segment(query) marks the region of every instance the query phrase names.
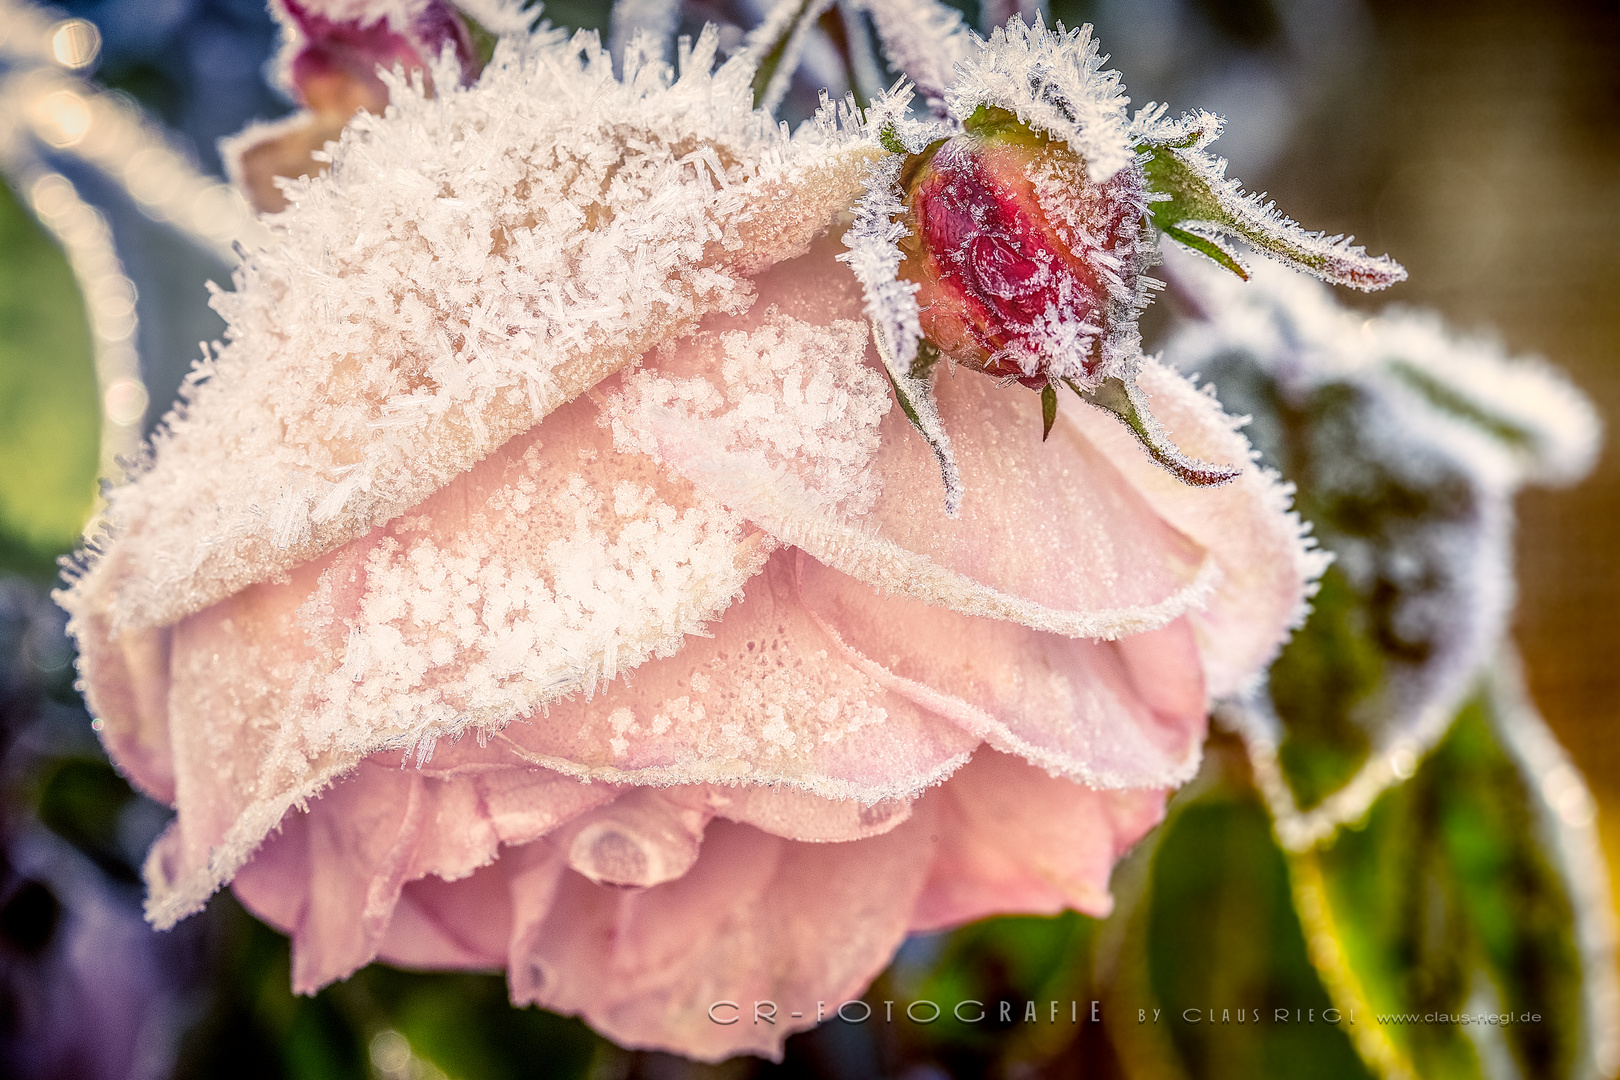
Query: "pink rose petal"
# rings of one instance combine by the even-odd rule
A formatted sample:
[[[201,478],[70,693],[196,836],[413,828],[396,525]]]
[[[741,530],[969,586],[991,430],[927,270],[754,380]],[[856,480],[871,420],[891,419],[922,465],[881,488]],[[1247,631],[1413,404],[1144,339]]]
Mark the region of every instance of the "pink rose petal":
[[[1212,698],[1237,693],[1267,665],[1306,612],[1305,602],[1326,564],[1326,557],[1308,546],[1300,520],[1289,509],[1291,490],[1274,474],[1251,466],[1230,484],[1214,489],[1188,487],[1151,462],[1124,427],[1097,409],[1064,412],[1100,448],[1162,519],[1207,549],[1222,575],[1212,598],[1191,615]],[[1180,374],[1146,358],[1138,382],[1150,400],[1152,412],[1184,453],[1214,462],[1249,461],[1250,447],[1212,395],[1199,392]]]
[[[1107,642],[1078,640],[1032,630],[1020,625],[931,608],[919,602],[880,593],[801,554],[798,567],[803,598],[856,663],[888,689],[960,724],[964,730],[1000,749],[1084,784],[1099,788],[1166,787],[1182,784],[1196,771],[1206,727],[1206,705],[1193,633],[1185,616],[1162,629]]]
[[[406,883],[428,878],[465,880],[495,859],[502,837],[483,797],[486,786],[476,777],[443,778],[368,760],[324,793],[306,812],[291,811],[234,880],[235,891],[248,907],[291,934],[295,940],[293,986],[298,992],[311,992],[373,960],[389,939],[391,955],[443,959],[447,951],[461,951],[470,961],[486,954],[465,942],[478,940],[461,913],[437,912],[442,925],[423,943],[391,927]],[[544,779],[543,811],[528,822],[535,832],[511,834],[513,843],[526,843],[615,796],[612,788],[580,784],[538,771],[532,779]],[[418,921],[433,915],[433,885],[415,885],[405,918]],[[487,875],[470,888],[483,887]]]
[[[910,919],[912,931],[935,930],[997,913],[1055,914],[1069,907],[1102,918],[1113,908],[1107,885],[1114,863],[1164,816],[1164,790],[1100,791],[1051,776],[1013,756],[983,750],[933,798],[939,842],[928,879]]]
[[[916,817],[894,831],[856,843],[796,844],[744,826],[718,821],[709,825],[701,857],[686,876],[645,891],[606,889],[567,872],[514,885],[514,912],[537,912],[531,921],[519,913],[509,972],[514,999],[581,1016],[622,1045],[667,1049],[709,1061],[748,1051],[779,1059],[785,1035],[814,1025],[817,1001],[839,1002],[858,995],[887,962],[907,931],[907,918],[926,872],[931,844],[927,822]],[[721,999],[739,1002],[749,1015],[729,1027],[712,1022],[707,1010]],[[753,1001],[778,1002],[777,1024],[751,1023]]]
[[[298,206],[270,223],[276,238],[244,263],[238,288],[216,299],[230,329],[225,347],[185,389],[187,408],[167,418],[152,465],[111,496],[107,520],[119,539],[67,590],[65,605],[106,617],[114,630],[167,624],[346,544],[418,504],[488,455],[664,341],[696,329],[704,315],[746,308],[754,295],[748,275],[802,254],[858,192],[861,171],[878,150],[862,141],[782,137],[733,99],[751,94],[747,80],[708,71],[701,57],[673,91],[618,86],[606,57],[556,41],[545,56],[493,68],[474,87],[393,102],[387,114],[350,123],[327,176],[297,183]],[[651,178],[692,212],[665,213],[642,183],[614,183],[620,164],[596,153],[561,171],[553,162],[593,138],[613,145]],[[720,146],[736,160],[697,166],[686,160],[692,140]],[[514,130],[523,130],[524,153],[509,152]]]
[[[479,725],[487,732],[659,652],[670,652],[722,611],[762,562],[765,549],[722,510],[697,504],[688,486],[645,457],[617,453],[589,401],[582,399],[463,475],[420,508],[339,552],[300,567],[282,584],[254,585],[175,627],[165,703],[173,749],[173,796],[181,811],[152,899],[154,917],[168,922],[194,909],[235,870],[290,806],[378,749],[419,747],[426,758],[435,739]],[[98,635],[87,635],[86,675],[96,683],[90,696],[114,740],[156,739],[140,708],[141,695],[157,700],[162,682],[154,672],[133,683],[98,675],[103,657],[129,671],[129,659]],[[168,795],[167,778],[142,765],[136,779],[152,772],[154,791]]]
[[[615,409],[615,422],[632,431],[634,445],[657,455],[698,487],[782,540],[869,584],[970,614],[1019,621],[1036,628],[1078,637],[1112,637],[1157,628],[1205,601],[1217,574],[1199,545],[1166,523],[1079,428],[1067,424],[1043,444],[1036,396],[999,387],[990,379],[966,373],[935,378],[940,413],[953,441],[968,494],[959,518],[945,516],[937,463],[897,409],[883,417],[880,433],[883,452],[873,463],[871,510],[856,523],[841,515],[807,482],[802,461],[778,464],[723,437],[721,426],[682,410],[638,399]],[[818,307],[820,320],[863,320],[857,284],[851,274],[798,275],[796,264],[784,264],[757,278],[760,300],[743,316],[709,318],[704,330],[716,334],[756,332],[772,314],[766,301],[784,312]],[[686,340],[648,366],[677,373],[703,367],[704,343]],[[861,342],[868,366],[878,365],[870,341]]]
[[[507,748],[510,762],[523,761],[581,777],[617,783],[680,784],[711,782],[786,785],[834,800],[857,799],[872,802],[913,796],[942,779],[966,760],[979,738],[886,690],[875,679],[837,654],[801,603],[793,578],[793,552],[778,552],[707,637],[691,637],[677,655],[648,662],[587,700],[576,696],[491,737],[491,746]]]
[[[367,763],[303,813],[295,812],[236,881],[244,903],[294,935],[296,985],[307,992],[376,956],[404,965],[457,968],[508,967],[514,999],[578,1015],[625,1045],[668,1049],[713,1061],[743,1051],[777,1056],[786,1035],[814,1024],[816,1001],[836,1004],[858,995],[905,935],[996,913],[1050,913],[1070,907],[1105,915],[1110,867],[1163,813],[1162,791],[1099,792],[1052,777],[1010,756],[985,750],[944,785],[858,843],[798,843],[724,818],[741,803],[763,794],[789,819],[822,819],[838,805],[807,795],[783,795],[763,788],[631,790],[609,804],[573,816],[544,838],[502,849],[498,860],[452,882],[438,876],[433,861],[469,848],[488,854],[487,821],[455,789],[474,784],[463,764],[448,779]],[[614,822],[642,844],[664,829],[685,830],[700,846],[683,874],[639,889],[596,884],[569,866],[571,841],[602,822]],[[707,1009],[720,1000],[778,1002],[778,1024],[715,1025]],[[613,790],[554,777],[579,792]]]

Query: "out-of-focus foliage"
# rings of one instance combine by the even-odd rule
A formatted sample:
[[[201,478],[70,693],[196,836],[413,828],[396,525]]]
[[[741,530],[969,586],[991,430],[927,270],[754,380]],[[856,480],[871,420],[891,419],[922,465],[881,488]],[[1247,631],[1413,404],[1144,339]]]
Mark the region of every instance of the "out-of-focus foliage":
[[[56,556],[72,548],[91,510],[96,481],[99,406],[88,325],[71,270],[60,250],[4,185],[0,185],[0,463],[0,568],[49,580]]]
[[[1383,1033],[1416,1075],[1427,1077],[1495,1075],[1505,1068],[1524,1077],[1572,1076],[1580,1073],[1582,966],[1572,900],[1551,857],[1533,792],[1498,737],[1498,724],[1511,721],[1484,698],[1471,702],[1415,777],[1381,797],[1361,828],[1347,831],[1319,859],[1332,921],[1370,1009],[1384,1013],[1512,1016],[1509,1023],[1474,1026],[1416,1023],[1384,1026]]]

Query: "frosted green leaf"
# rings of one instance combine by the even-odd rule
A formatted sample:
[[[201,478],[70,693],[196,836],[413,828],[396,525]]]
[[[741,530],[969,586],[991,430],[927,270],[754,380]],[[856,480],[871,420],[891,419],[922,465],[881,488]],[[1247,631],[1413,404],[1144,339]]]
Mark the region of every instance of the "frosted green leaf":
[[[1342,834],[1332,847],[1310,858],[1319,866],[1326,921],[1336,933],[1342,983],[1366,1004],[1379,1036],[1364,1048],[1381,1061],[1385,1075],[1465,1080],[1487,1077],[1566,1078],[1610,1075],[1614,1040],[1602,993],[1613,989],[1613,948],[1582,947],[1607,914],[1584,903],[1578,877],[1591,875],[1597,840],[1590,827],[1590,799],[1573,770],[1535,717],[1493,688],[1472,700],[1411,781],[1386,793],[1375,803],[1363,827]],[[1587,848],[1571,841],[1571,825],[1585,828]],[[1471,1018],[1467,1023],[1423,1021],[1433,1015]]]

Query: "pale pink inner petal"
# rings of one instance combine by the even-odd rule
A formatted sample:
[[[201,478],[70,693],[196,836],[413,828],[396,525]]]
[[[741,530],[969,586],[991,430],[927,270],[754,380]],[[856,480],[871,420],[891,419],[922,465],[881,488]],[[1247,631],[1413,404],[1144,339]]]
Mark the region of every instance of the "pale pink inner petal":
[[[799,582],[805,604],[824,619],[829,636],[886,688],[952,720],[997,748],[1096,788],[1169,787],[1186,781],[1196,769],[1206,726],[1206,706],[1193,632],[1184,616],[1162,629],[1105,643],[1067,638],[1010,623],[945,611],[878,591],[801,554],[798,559]]]
[[[855,843],[797,844],[744,826],[716,820],[709,825],[701,856],[688,875],[648,890],[612,890],[571,874],[537,883],[540,903],[529,906],[521,889],[513,888],[517,920],[510,974],[514,999],[584,1016],[598,1030],[627,1046],[665,1048],[710,1061],[747,1051],[779,1058],[783,1036],[816,1023],[816,1001],[840,1002],[861,992],[898,947],[927,867],[931,841],[928,821],[915,818],[889,833]],[[721,999],[740,1002],[749,1013],[756,999],[778,1002],[777,1024],[751,1024],[751,1014],[730,1027],[712,1023],[707,1009]],[[529,910],[539,913],[526,928],[522,924]]]
[[[929,931],[1000,913],[1051,914],[1070,908],[1104,918],[1113,906],[1107,886],[1114,862],[1162,818],[1166,793],[1161,790],[1100,791],[1051,776],[1017,758],[984,749],[929,800],[934,810],[938,842],[927,882],[911,916],[910,930]]]
[[[680,806],[655,789],[641,788],[625,792],[608,805],[581,816],[550,837],[553,844],[565,855],[569,868],[598,884],[629,887],[651,887],[683,876],[695,862],[710,815],[701,807]]]
[[[705,491],[779,538],[862,580],[926,602],[1080,637],[1110,637],[1157,628],[1204,600],[1214,578],[1201,546],[1166,523],[1080,430],[1067,424],[1042,443],[1037,396],[965,370],[936,377],[935,392],[968,492],[959,517],[946,517],[937,463],[898,409],[889,410],[880,423],[882,451],[872,463],[873,509],[855,524],[840,515],[796,462],[781,466],[722,437],[678,407],[657,407],[642,396],[636,407],[615,414],[635,445],[655,453]],[[704,330],[724,336],[758,329],[773,303],[783,312],[820,304],[820,318],[862,319],[858,290],[849,274],[796,275],[798,264],[816,259],[815,251],[805,259],[779,265],[757,279],[760,299],[743,317],[710,317]],[[702,336],[675,345],[674,356],[651,359],[650,369],[680,372],[695,365],[711,344]],[[867,364],[880,371],[868,336],[860,345]]]
[[[805,794],[788,788],[747,785],[732,787],[710,787],[709,797],[717,815],[786,839],[804,842],[844,842],[857,840],[889,831],[909,819],[912,802],[898,798],[868,804],[856,799],[833,800]]]
[[[495,865],[504,844],[503,865],[527,865],[532,856],[513,857],[528,844],[571,871],[607,886],[651,887],[684,876],[698,859],[706,827],[716,815],[786,838],[825,842],[864,839],[890,831],[909,818],[909,806],[899,799],[870,806],[774,788],[687,786],[658,789],[586,784],[534,766],[491,764],[502,752],[468,744],[450,768],[400,768],[389,754],[366,760],[303,811],[291,810],[233,882],[239,897],[257,914],[293,935],[295,987],[308,992],[379,957],[404,965],[455,968],[504,966],[512,921],[506,876]]]
[[[491,812],[505,800],[509,812],[513,785],[500,771],[484,774],[468,771],[439,775],[385,761],[367,760],[312,802],[307,811],[291,811],[234,880],[235,890],[248,907],[294,936],[294,989],[307,993],[370,962],[381,951],[404,962],[478,966],[504,955],[504,946],[492,955],[491,933],[473,927],[466,917],[479,906],[490,907],[488,865],[495,860],[501,843],[525,844],[614,799],[616,790],[606,785],[584,785],[544,770],[525,769],[524,801],[533,805],[520,830],[511,830],[512,815]],[[446,910],[449,882],[467,880],[467,888],[454,891],[460,910]]]
[[[499,861],[482,868],[468,877],[450,882],[433,874],[404,884],[386,932],[378,947],[377,959],[400,967],[439,970],[472,969],[499,970],[505,968],[512,920],[510,889]]]
[[[1276,654],[1291,627],[1303,618],[1308,587],[1325,567],[1324,557],[1306,547],[1300,522],[1289,510],[1289,491],[1276,476],[1250,467],[1231,483],[1216,489],[1188,487],[1151,462],[1119,421],[1097,409],[1075,409],[1064,414],[1114,462],[1158,515],[1206,549],[1222,574],[1211,601],[1192,614],[1211,696],[1222,697],[1237,692],[1256,677]],[[1183,452],[1212,462],[1248,462],[1250,446],[1212,396],[1196,390],[1184,377],[1149,358],[1142,362],[1138,383],[1150,400],[1153,413]]]
[[[525,761],[570,774],[618,783],[682,784],[715,783],[783,784],[830,799],[870,802],[914,796],[964,763],[979,737],[927,712],[836,653],[801,602],[793,578],[793,552],[779,550],[707,637],[689,637],[677,655],[649,662],[587,699],[576,695],[491,736],[490,748],[505,747],[511,762]]]

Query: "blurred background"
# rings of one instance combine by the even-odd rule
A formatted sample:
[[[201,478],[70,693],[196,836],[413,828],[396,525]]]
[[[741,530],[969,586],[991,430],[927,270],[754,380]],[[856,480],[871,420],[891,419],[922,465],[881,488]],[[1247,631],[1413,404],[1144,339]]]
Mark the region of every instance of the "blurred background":
[[[206,281],[229,287],[229,266],[203,221],[190,235],[154,220],[151,203],[69,152],[23,157],[0,92],[0,255],[0,1042],[0,1074],[49,1077],[672,1076],[704,1073],[675,1059],[616,1051],[573,1020],[508,1008],[499,976],[411,976],[374,967],[310,1000],[290,997],[286,941],[244,915],[227,893],[170,934],[152,934],[140,917],[139,863],[169,812],[130,791],[103,756],[72,683],[71,648],[47,591],[92,506],[102,426],[91,330],[132,304],[134,362],[150,401],[125,402],[135,430],[159,419],[203,342],[224,331],[207,304]],[[1230,172],[1311,227],[1346,233],[1406,264],[1411,279],[1385,294],[1340,299],[1373,310],[1395,303],[1437,309],[1454,327],[1498,334],[1512,355],[1542,355],[1569,373],[1613,424],[1620,402],[1620,4],[1596,2],[1329,0],[1057,0],[1051,14],[1070,25],[1090,21],[1138,105],[1153,100],[1225,114]],[[1517,638],[1535,701],[1592,786],[1611,863],[1620,846],[1620,458],[1611,444],[1591,477],[1571,491],[1534,490],[1519,499]],[[218,139],[292,108],[267,75],[277,33],[260,0],[97,0],[56,4],[53,17],[80,16],[100,31],[88,75],[159,126],[198,171],[221,177]],[[865,1076],[1012,1075],[1366,1075],[1338,1044],[1294,1048],[1264,1069],[1198,1055],[1156,1071],[1121,1065],[1117,1048],[1086,1041],[1007,1051],[1023,1034],[1005,1031],[903,1046],[836,1023],[792,1042],[785,1066],[731,1063],[715,1075]],[[1063,957],[1092,946],[1100,927],[1074,915],[1061,920],[1004,920],[909,946],[877,992],[989,984],[1079,997],[1089,991]],[[63,250],[19,195],[44,169],[58,171],[106,220],[133,297],[82,296]],[[598,0],[560,0],[546,11],[556,24],[609,29],[608,6]],[[712,17],[753,24],[757,6],[688,4],[689,22]],[[1146,321],[1150,349],[1172,313],[1162,308]],[[0,3],[0,24],[22,9]]]

